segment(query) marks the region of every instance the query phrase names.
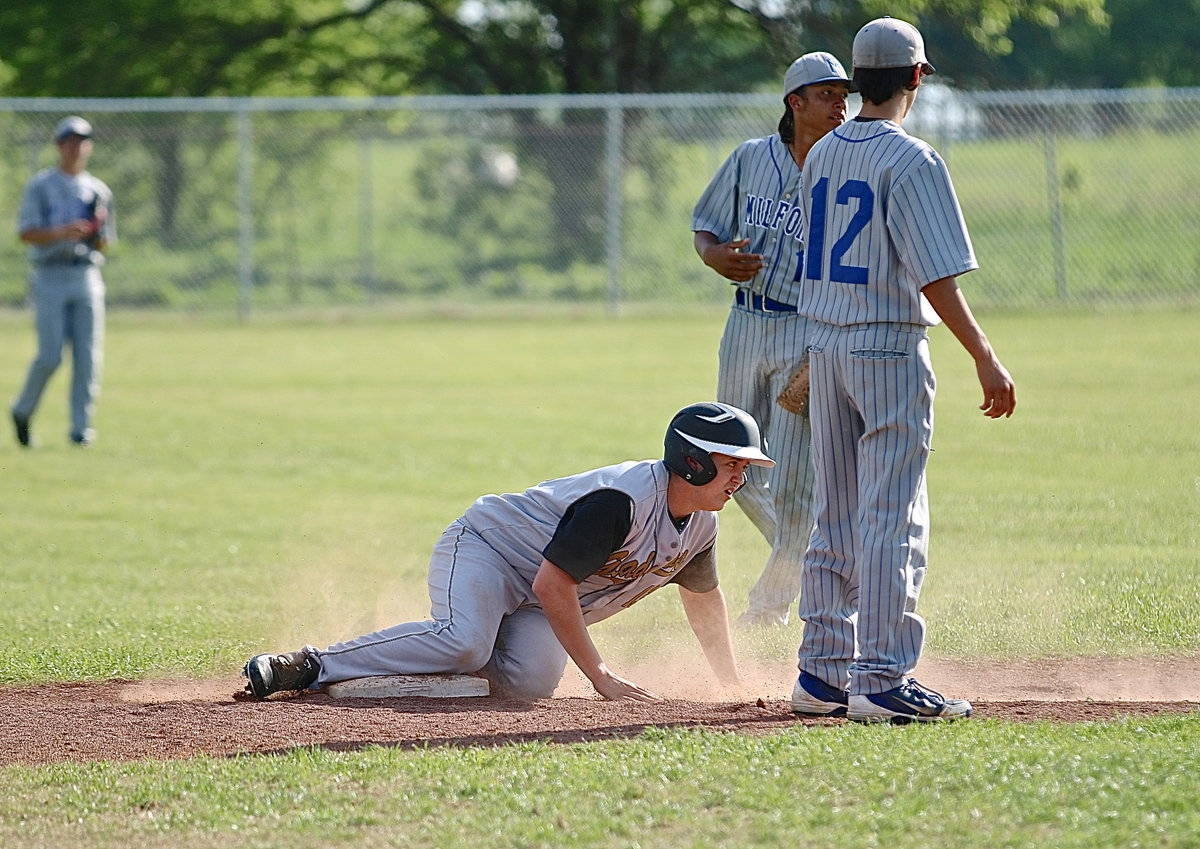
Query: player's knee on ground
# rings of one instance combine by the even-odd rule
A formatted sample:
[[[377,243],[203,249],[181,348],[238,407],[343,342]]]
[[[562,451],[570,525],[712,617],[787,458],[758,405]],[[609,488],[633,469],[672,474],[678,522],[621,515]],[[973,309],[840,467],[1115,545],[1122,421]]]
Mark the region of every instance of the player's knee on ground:
[[[515,662],[510,659],[502,661],[494,657],[481,671],[497,691],[496,695],[501,695],[524,699],[534,699],[551,698],[562,677],[563,667],[559,665],[533,662]]]
[[[447,672],[454,674],[464,674],[475,673],[487,664],[492,652],[491,646],[458,645],[453,647],[449,655]]]

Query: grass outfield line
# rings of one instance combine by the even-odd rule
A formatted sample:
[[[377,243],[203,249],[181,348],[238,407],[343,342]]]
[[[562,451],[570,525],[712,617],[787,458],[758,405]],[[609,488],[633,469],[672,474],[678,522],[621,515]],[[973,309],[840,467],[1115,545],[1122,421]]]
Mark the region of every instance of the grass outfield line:
[[[228,324],[119,314],[112,317],[97,447],[79,452],[65,442],[65,372],[55,377],[34,426],[43,445],[28,453],[1,439],[0,584],[0,683],[230,673],[252,651],[331,641],[424,612],[424,565],[433,539],[475,496],[622,459],[657,455],[666,419],[679,407],[712,393],[722,313],[681,319],[454,320]],[[285,757],[2,770],[0,845],[195,846],[239,845],[280,847],[302,832],[331,845],[750,846],[868,846],[894,842],[907,832],[978,846],[1193,845],[1200,839],[1191,781],[1198,726],[1191,717],[1084,726],[1013,728],[983,721],[941,730],[820,729],[756,741],[705,734],[653,734],[624,743],[452,752],[293,753]],[[1194,312],[1002,314],[984,316],[985,329],[1018,382],[1018,414],[1000,423],[979,416],[972,364],[943,328],[932,336],[940,387],[930,485],[934,524],[930,571],[920,606],[930,623],[927,652],[972,659],[1056,656],[1196,655],[1200,650],[1200,593],[1194,577],[1200,510],[1200,395]],[[605,654],[634,663],[691,640],[676,603],[664,593],[593,629]],[[721,577],[736,614],[767,548],[735,507],[722,516]],[[27,316],[1,316],[0,337],[9,398],[15,393],[34,344]],[[753,658],[774,660],[794,653],[797,630],[790,629],[739,647]]]

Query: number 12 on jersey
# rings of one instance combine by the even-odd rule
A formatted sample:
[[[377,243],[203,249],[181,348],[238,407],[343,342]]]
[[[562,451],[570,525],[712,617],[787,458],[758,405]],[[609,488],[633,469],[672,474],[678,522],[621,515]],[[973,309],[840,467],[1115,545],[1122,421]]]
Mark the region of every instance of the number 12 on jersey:
[[[868,268],[859,266],[847,265],[841,262],[854,241],[871,220],[874,210],[874,194],[870,186],[864,181],[852,179],[846,181],[838,188],[834,199],[836,204],[846,207],[856,200],[857,207],[842,233],[837,238],[828,253],[829,279],[833,282],[856,285],[866,285],[868,281]],[[829,177],[823,177],[812,186],[811,197],[812,201],[807,244],[805,245],[806,263],[806,277],[811,280],[822,280],[828,238],[827,227],[829,217]]]

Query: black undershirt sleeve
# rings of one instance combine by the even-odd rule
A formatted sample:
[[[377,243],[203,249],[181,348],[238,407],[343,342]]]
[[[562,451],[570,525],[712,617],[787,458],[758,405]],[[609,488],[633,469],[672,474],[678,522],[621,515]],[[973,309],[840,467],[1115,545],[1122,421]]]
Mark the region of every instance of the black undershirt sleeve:
[[[611,489],[600,489],[580,498],[569,507],[560,521],[552,538],[543,551],[543,556],[579,583],[603,567],[611,554],[624,542],[632,525],[633,499],[625,493]]]
[[[710,547],[692,557],[684,567],[672,577],[669,583],[675,583],[691,592],[700,593],[711,591],[718,586],[716,563],[715,546]]]

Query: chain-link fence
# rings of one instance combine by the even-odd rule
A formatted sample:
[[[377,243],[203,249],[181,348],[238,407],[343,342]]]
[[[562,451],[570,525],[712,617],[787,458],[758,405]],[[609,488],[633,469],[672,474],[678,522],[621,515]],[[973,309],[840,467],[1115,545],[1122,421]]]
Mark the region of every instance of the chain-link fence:
[[[643,302],[669,306],[725,302],[729,288],[699,262],[691,247],[690,210],[708,180],[736,143],[773,132],[783,107],[774,95],[588,95],[578,96],[250,99],[70,100],[0,99],[0,220],[15,223],[21,188],[31,172],[56,161],[49,130],[63,114],[84,114],[97,128],[91,170],[114,188],[120,237],[106,271],[111,307],[159,307],[251,311],[295,307],[404,304],[483,306],[509,301],[593,304],[611,310]],[[1200,89],[963,94],[927,86],[905,128],[933,143],[948,159],[983,268],[963,280],[974,304],[1010,305],[1197,301],[1200,286]],[[16,235],[0,241],[0,305],[23,305],[27,267]]]

